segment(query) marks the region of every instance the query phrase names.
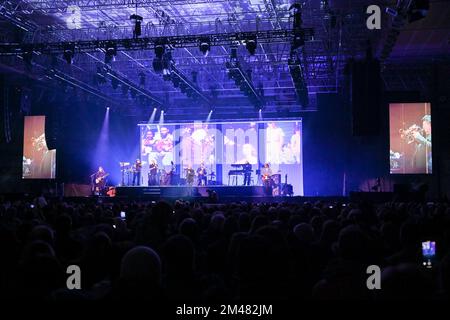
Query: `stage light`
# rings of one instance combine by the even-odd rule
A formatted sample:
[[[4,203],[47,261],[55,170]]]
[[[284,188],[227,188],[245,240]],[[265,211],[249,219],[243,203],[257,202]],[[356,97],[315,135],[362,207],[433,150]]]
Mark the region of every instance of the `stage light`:
[[[130,17],[130,20],[134,20],[135,24],[133,31],[133,37],[136,38],[140,36],[142,32],[141,28],[141,24],[143,20],[143,17],[136,14],[132,14]]]
[[[293,28],[294,30],[298,30],[302,28],[302,22],[303,24],[302,17],[302,5],[299,3],[295,3],[290,6],[289,11],[293,10]]]
[[[105,64],[108,64],[115,60],[115,57],[117,53],[116,45],[115,44],[110,42],[110,43],[107,44],[105,50]]]
[[[210,51],[210,43],[209,39],[205,38],[200,41],[200,45],[199,48],[201,52],[202,52],[205,57],[207,57]]]
[[[250,55],[254,55],[256,51],[257,45],[257,43],[256,36],[254,37],[252,37],[246,40],[246,48],[250,54]]]
[[[70,44],[70,45],[65,46],[64,50],[63,55],[64,60],[69,64],[72,64],[74,56],[75,47],[74,44]]]
[[[154,49],[156,57],[159,59],[162,59],[163,55],[165,51],[165,45],[161,43],[157,43],[155,46],[155,49]]]

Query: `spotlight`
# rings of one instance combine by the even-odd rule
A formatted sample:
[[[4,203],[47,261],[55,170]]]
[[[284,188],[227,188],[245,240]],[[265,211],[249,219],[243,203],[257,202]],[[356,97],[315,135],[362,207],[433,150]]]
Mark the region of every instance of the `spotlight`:
[[[154,49],[156,57],[159,59],[162,59],[163,55],[165,51],[165,45],[162,43],[158,43],[155,45],[155,49]]]
[[[105,64],[108,64],[115,60],[115,57],[117,53],[117,49],[115,44],[110,42],[110,43],[107,44],[105,50]]]
[[[257,43],[256,36],[254,37],[252,37],[246,40],[246,48],[250,54],[250,55],[254,55],[257,47]]]
[[[133,37],[136,38],[140,36],[142,32],[141,27],[142,20],[143,20],[142,16],[140,16],[136,14],[132,14],[130,17],[130,20],[134,20],[135,22],[134,30],[133,31]]]
[[[293,10],[293,28],[294,30],[298,30],[302,28],[302,22],[303,24],[302,17],[302,5],[299,3],[295,3],[290,6],[289,11]]]
[[[72,64],[74,56],[75,47],[74,44],[68,44],[70,45],[66,45],[64,49],[63,56],[64,60],[69,64]]]
[[[205,57],[207,57],[210,51],[210,42],[208,38],[205,38],[200,41],[200,45],[199,48],[201,52],[202,52]]]

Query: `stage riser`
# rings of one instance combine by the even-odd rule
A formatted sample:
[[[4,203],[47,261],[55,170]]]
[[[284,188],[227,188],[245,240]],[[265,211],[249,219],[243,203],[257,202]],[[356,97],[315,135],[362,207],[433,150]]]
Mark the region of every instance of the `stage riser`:
[[[260,186],[209,186],[201,187],[165,186],[157,186],[153,187],[116,187],[116,197],[127,197],[131,198],[138,197],[146,197],[175,198],[198,197],[208,197],[210,192],[215,192],[219,198],[228,197],[236,197],[237,199],[240,197],[267,197],[264,187]]]

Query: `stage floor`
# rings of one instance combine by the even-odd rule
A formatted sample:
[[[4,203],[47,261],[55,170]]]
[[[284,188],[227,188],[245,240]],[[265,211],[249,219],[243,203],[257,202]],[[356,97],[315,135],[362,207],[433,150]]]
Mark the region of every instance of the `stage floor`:
[[[181,199],[188,198],[208,198],[212,192],[215,192],[219,198],[235,197],[236,199],[244,197],[247,198],[272,196],[272,194],[266,192],[267,190],[262,186],[124,186],[115,188],[116,193],[116,197],[137,198],[177,198]]]

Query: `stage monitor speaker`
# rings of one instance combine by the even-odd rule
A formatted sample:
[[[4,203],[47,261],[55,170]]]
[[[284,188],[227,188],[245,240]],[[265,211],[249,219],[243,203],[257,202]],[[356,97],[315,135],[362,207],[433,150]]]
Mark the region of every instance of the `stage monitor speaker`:
[[[351,101],[352,115],[352,131],[354,136],[369,136],[378,135],[380,131],[381,87],[380,65],[378,60],[370,59],[369,60],[353,61],[349,63],[351,79],[350,89],[351,93],[350,97]]]

